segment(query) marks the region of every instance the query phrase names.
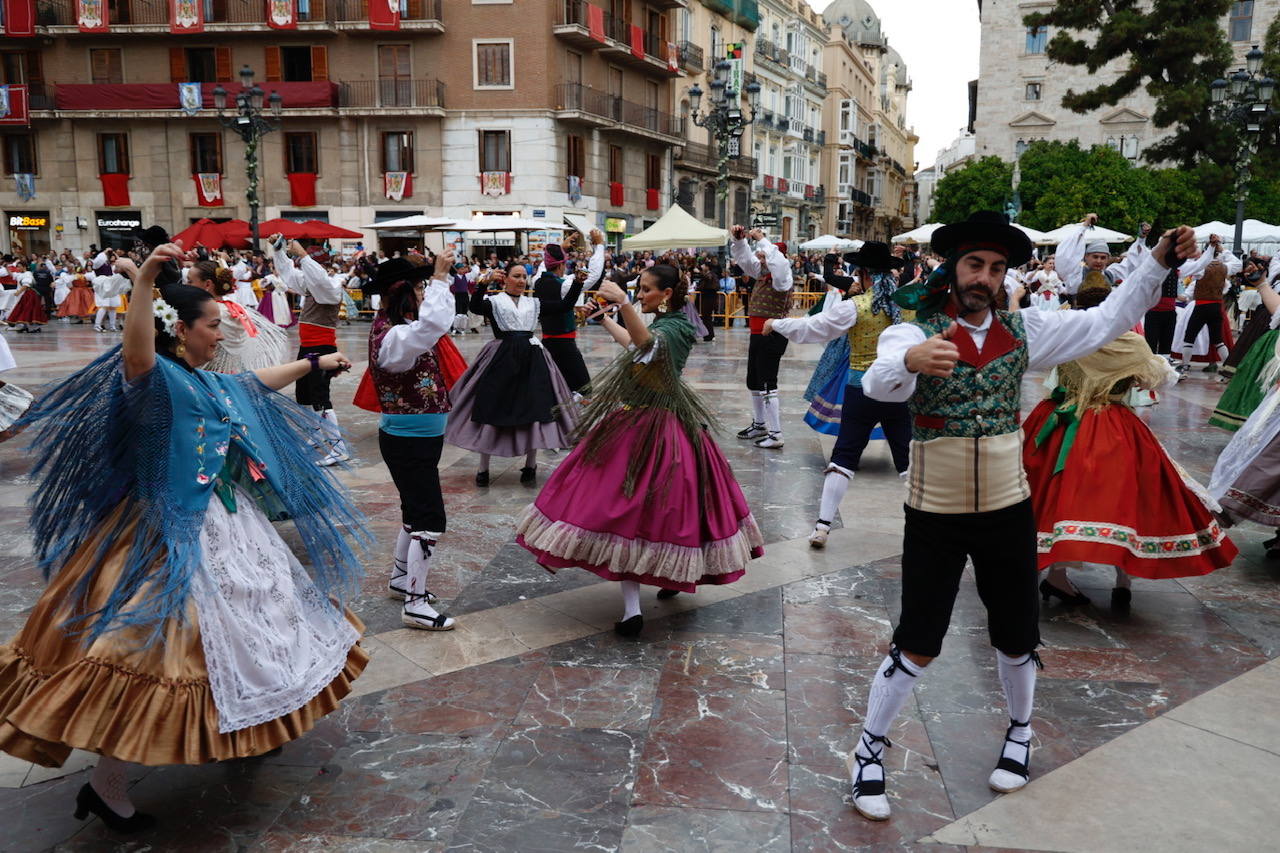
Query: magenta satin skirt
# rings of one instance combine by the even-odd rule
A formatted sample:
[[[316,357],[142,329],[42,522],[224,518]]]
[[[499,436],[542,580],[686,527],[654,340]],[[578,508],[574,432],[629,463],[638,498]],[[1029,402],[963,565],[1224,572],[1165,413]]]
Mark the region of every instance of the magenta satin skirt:
[[[611,445],[617,449],[592,463],[586,460],[582,441],[556,470],[520,520],[517,542],[534,554],[539,564],[551,571],[564,567],[580,567],[609,580],[629,580],[684,592],[694,592],[698,584],[728,584],[743,576],[748,561],[764,554],[762,535],[728,463],[710,435],[700,431],[710,482],[705,490],[699,481],[694,448],[676,416],[664,409],[650,409],[639,412],[618,412],[611,416],[636,419]],[[630,453],[648,453],[631,498],[623,490]],[[661,418],[659,440],[644,446],[632,437],[646,418]]]

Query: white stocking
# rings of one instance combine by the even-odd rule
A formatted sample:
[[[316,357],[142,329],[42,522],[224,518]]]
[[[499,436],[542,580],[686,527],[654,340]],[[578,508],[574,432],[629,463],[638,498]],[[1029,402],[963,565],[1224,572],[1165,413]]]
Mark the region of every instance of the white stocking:
[[[780,405],[778,391],[774,390],[765,393],[764,397],[765,421],[768,431],[772,434],[780,435],[782,431]]]
[[[1189,365],[1192,357],[1192,353],[1194,349],[1194,343],[1184,343],[1181,348],[1182,360],[1183,365]]]
[[[869,745],[874,743],[876,739],[886,737],[893,723],[908,699],[917,680],[923,669],[903,657],[895,647],[884,660],[874,676],[869,693],[867,712],[856,752],[865,757],[873,757],[874,753]],[[869,766],[863,770],[863,778],[867,781],[883,781],[882,772],[879,767]]]
[[[623,616],[624,621],[632,617],[640,614],[639,583],[634,581],[629,581],[623,580],[620,584],[622,594],[624,611]]]
[[[407,571],[409,550],[411,540],[411,536],[408,527],[402,527],[398,534],[394,552],[394,559],[393,576]]]
[[[333,428],[330,432],[329,438],[335,453],[342,454],[346,452],[345,444],[341,438],[341,434],[338,428],[338,422],[335,410],[331,408],[322,411],[322,417],[331,424]]]
[[[831,463],[826,469],[820,506],[819,517],[819,522],[830,526],[849,487],[854,472]]]
[[[103,327],[107,312],[107,308],[98,308],[95,316],[94,325],[99,328]]]
[[[1029,724],[1032,713],[1036,678],[1037,658],[1030,654],[1011,657],[997,650],[997,665],[999,678],[1004,689],[1011,723],[1022,723],[1026,725],[1015,725],[1008,735],[1011,739],[1024,742],[1030,740],[1031,732]],[[1020,748],[1015,754],[1010,756],[1020,761],[1025,761]]]
[[[1225,344],[1221,343],[1217,345],[1216,349],[1219,359],[1220,364],[1225,362],[1229,355],[1229,349]]]
[[[98,763],[90,775],[89,784],[106,805],[120,817],[125,818],[133,816],[135,809],[128,795],[128,782],[125,771],[128,764],[117,759],[101,755]]]
[[[410,534],[410,541],[408,549],[407,574],[405,581],[405,588],[411,596],[425,596],[428,566],[440,533],[421,531],[415,531]]]
[[[765,422],[765,391],[751,391],[752,399],[753,423],[763,425]]]

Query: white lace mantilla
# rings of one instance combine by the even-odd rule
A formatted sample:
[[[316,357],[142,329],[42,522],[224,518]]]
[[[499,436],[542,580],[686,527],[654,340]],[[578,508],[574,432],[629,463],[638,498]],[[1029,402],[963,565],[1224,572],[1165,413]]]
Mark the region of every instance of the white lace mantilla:
[[[506,331],[522,331],[531,332],[535,330],[538,322],[539,308],[538,300],[528,295],[521,297],[518,302],[504,292],[489,298],[495,321],[500,329]]]
[[[193,586],[206,665],[219,718],[219,732],[228,733],[276,719],[297,710],[322,691],[343,670],[350,649],[360,637],[343,612],[322,595],[265,516],[247,494],[237,490],[238,512],[230,513],[216,496],[211,497],[200,538],[204,556],[203,570],[195,574]]]

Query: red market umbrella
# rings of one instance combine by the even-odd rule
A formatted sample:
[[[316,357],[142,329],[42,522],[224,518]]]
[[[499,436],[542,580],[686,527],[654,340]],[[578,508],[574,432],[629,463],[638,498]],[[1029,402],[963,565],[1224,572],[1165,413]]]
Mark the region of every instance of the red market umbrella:
[[[223,238],[222,247],[237,249],[249,248],[251,235],[249,224],[243,220],[233,219],[226,222],[217,224]]]
[[[222,244],[223,235],[218,224],[207,218],[202,218],[172,237],[173,241],[181,241],[184,248],[191,249],[198,245],[202,245],[208,248],[219,248]]]
[[[364,235],[360,232],[344,228],[318,220],[310,220],[300,224],[305,236],[312,239],[363,239]]]
[[[308,236],[302,224],[289,219],[273,218],[259,223],[259,234],[264,239],[275,233],[279,233],[287,239],[298,239]]]

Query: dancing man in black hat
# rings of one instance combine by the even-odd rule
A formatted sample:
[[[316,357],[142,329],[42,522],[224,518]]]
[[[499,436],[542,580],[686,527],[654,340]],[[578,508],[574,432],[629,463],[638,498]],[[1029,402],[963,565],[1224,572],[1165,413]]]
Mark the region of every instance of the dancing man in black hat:
[[[1027,479],[1021,462],[1020,385],[1025,370],[1052,366],[1093,353],[1133,326],[1156,301],[1167,268],[1197,254],[1193,230],[1185,226],[1166,232],[1155,249],[1102,305],[1087,311],[1009,313],[993,307],[1007,269],[1027,262],[1033,250],[1029,239],[1000,213],[982,212],[933,233],[932,245],[947,260],[926,281],[900,289],[894,296],[900,306],[917,310],[916,321],[891,326],[881,334],[876,359],[861,381],[865,395],[884,402],[907,402],[913,417],[902,564],[901,612],[888,654],[874,677],[852,771],[855,808],[868,819],[885,820],[890,812],[882,761],[892,723],[930,662],[939,655],[966,560],[972,559],[977,590],[988,613],[988,629],[1011,720],[989,785],[998,792],[1015,792],[1028,782],[1032,731],[1030,727],[1039,646],[1036,531]]]
[[[851,296],[828,311],[806,317],[765,320],[764,333],[774,332],[795,343],[824,343],[847,333],[850,351],[848,381],[841,408],[839,433],[825,476],[818,518],[809,541],[813,548],[825,548],[830,527],[876,424],[881,425],[899,475],[906,475],[909,460],[910,416],[906,402],[880,402],[863,394],[862,377],[875,359],[878,335],[891,325],[913,319],[913,311],[903,311],[892,298],[899,285],[897,273],[904,265],[903,259],[893,256],[887,243],[868,241],[857,251],[844,254],[844,260],[856,267],[855,277],[842,276],[836,269],[839,258],[834,253],[827,255],[824,265],[825,283],[845,291]]]

